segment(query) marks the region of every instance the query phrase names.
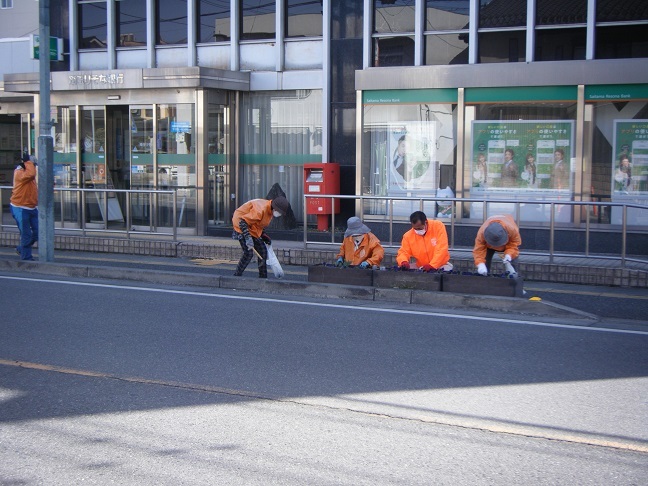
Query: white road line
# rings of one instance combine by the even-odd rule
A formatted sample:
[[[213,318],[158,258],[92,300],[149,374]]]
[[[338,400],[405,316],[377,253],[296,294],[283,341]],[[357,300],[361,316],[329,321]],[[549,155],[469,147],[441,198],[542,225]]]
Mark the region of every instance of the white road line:
[[[299,301],[273,298],[217,294],[202,292],[143,287],[85,282],[65,281],[35,278],[4,276],[0,275],[0,279],[37,282],[78,286],[106,288],[147,292],[206,297],[219,299],[242,300],[282,304],[340,309],[367,312],[442,317],[464,320],[476,320],[497,323],[509,323],[543,327],[624,334],[628,334],[648,336],[648,331],[641,331],[561,324],[513,319],[486,317],[470,315],[400,309],[379,308],[373,307]]]

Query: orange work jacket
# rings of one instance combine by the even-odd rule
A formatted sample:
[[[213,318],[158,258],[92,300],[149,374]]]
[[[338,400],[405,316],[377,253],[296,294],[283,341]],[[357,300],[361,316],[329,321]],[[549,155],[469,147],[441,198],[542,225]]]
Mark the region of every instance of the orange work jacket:
[[[254,199],[247,202],[235,210],[232,219],[234,230],[239,233],[243,233],[239,227],[239,223],[241,219],[246,221],[250,235],[255,238],[259,238],[265,229],[270,223],[273,218],[272,201],[264,199]]]
[[[32,209],[38,206],[38,188],[36,182],[36,169],[32,161],[25,161],[25,170],[20,167],[15,169],[14,173],[12,194],[10,200],[12,206]]]
[[[412,228],[403,235],[400,249],[397,254],[397,263],[399,266],[404,262],[409,262],[411,257],[415,257],[417,266],[421,266],[428,264],[433,268],[437,269],[448,263],[450,259],[447,232],[445,226],[441,221],[428,219],[427,222],[427,230],[424,236],[418,235]]]
[[[475,267],[482,263],[486,263],[486,257],[487,249],[491,248],[499,252],[503,252],[511,256],[511,260],[519,257],[519,252],[518,248],[522,242],[519,230],[512,216],[510,215],[496,215],[487,219],[478,231],[475,241],[473,252]],[[484,232],[487,226],[493,222],[497,222],[501,224],[508,236],[508,241],[505,246],[496,247],[492,247],[488,245],[484,236]]]
[[[384,257],[384,250],[378,238],[372,233],[366,233],[363,238],[356,251],[352,236],[345,237],[340,248],[337,258],[341,257],[345,260],[351,262],[351,265],[358,265],[366,260],[371,265],[379,265]]]

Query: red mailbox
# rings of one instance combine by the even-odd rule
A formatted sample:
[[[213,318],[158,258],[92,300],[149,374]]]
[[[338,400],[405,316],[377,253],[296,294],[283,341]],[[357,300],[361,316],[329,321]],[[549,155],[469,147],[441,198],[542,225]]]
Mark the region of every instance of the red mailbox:
[[[312,163],[308,164],[304,164],[304,195],[338,195],[340,191],[340,179],[339,164],[335,163]],[[306,200],[306,215],[317,214],[318,230],[324,231],[328,229],[329,225],[329,220],[328,216],[334,212],[337,214],[340,210],[340,200],[336,198],[334,206],[330,197],[308,197]]]

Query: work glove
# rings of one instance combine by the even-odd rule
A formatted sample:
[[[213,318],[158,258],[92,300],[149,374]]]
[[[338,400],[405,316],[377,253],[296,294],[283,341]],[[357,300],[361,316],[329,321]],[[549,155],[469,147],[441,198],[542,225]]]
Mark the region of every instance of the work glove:
[[[480,275],[482,275],[486,276],[488,272],[485,263],[481,263],[477,265],[477,270]]]
[[[359,267],[363,269],[365,269],[369,267],[369,265],[368,261],[362,261],[364,262],[360,263]]]
[[[407,263],[406,261],[400,264],[400,269],[403,270],[408,270],[410,269],[410,265],[408,261]]]
[[[422,271],[427,272],[435,271],[436,270],[435,268],[428,264],[425,264],[420,267],[420,268]]]
[[[249,236],[245,238],[245,242],[246,246],[249,250],[252,250],[254,248],[254,244],[253,239]]]
[[[272,241],[270,237],[264,232],[261,235],[261,239],[265,244],[270,245],[271,245]]]
[[[504,258],[503,256],[503,261],[506,262],[511,262],[512,260],[511,256],[509,254],[505,254]]]
[[[342,267],[344,263],[344,261],[342,257],[338,257],[337,261],[336,262],[336,266],[338,267]]]

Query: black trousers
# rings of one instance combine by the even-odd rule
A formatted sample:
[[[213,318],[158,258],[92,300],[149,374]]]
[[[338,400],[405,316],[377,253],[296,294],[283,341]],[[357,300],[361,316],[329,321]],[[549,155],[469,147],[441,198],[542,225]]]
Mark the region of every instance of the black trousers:
[[[267,248],[264,242],[259,238],[252,238],[254,245],[254,249],[262,256],[260,260],[257,256],[258,264],[259,278],[267,278],[267,266],[266,262],[267,258]],[[237,265],[234,275],[237,276],[241,276],[255,254],[253,250],[247,248],[244,238],[239,238],[239,242],[243,251],[243,254]]]
[[[491,265],[493,257],[496,252],[496,250],[489,248],[487,248],[486,256],[485,258],[486,262],[485,262],[489,275],[491,272]],[[510,262],[516,272],[519,274],[518,267],[517,268],[518,259],[516,258]]]

